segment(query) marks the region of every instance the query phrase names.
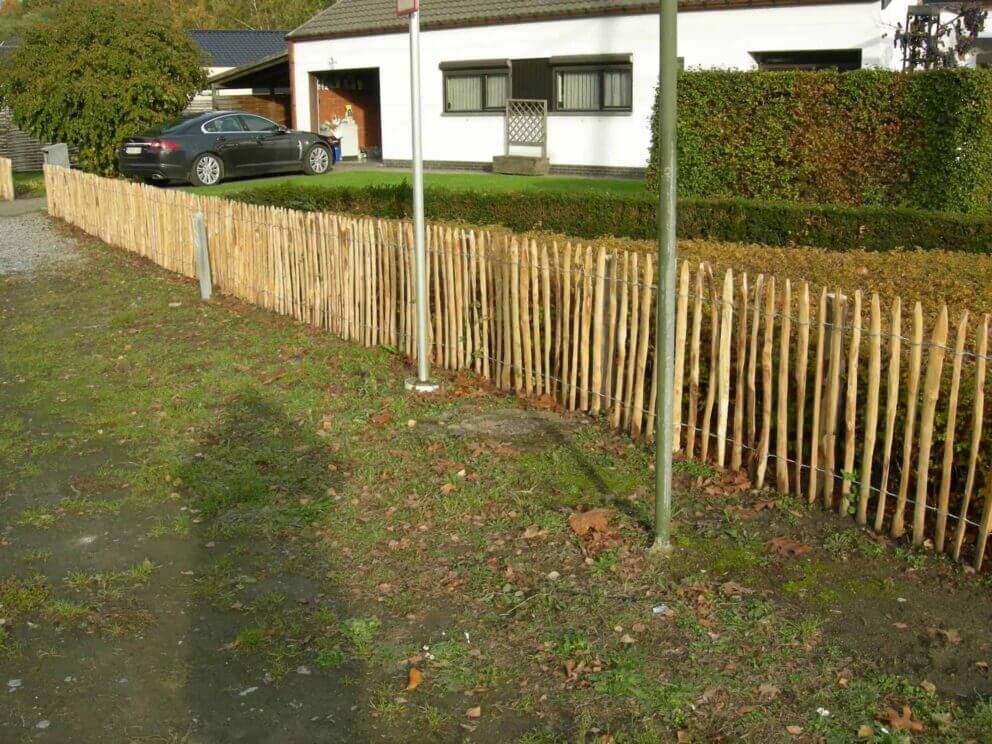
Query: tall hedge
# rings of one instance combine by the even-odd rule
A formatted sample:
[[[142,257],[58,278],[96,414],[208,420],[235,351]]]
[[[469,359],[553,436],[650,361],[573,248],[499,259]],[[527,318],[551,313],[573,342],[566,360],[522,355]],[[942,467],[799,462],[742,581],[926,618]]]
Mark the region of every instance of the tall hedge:
[[[894,206],[963,213],[987,213],[992,207],[992,71],[959,69],[906,74],[881,70],[796,72],[689,71],[679,78],[679,195],[686,198],[783,200],[829,204]],[[648,183],[657,188],[657,102]]]

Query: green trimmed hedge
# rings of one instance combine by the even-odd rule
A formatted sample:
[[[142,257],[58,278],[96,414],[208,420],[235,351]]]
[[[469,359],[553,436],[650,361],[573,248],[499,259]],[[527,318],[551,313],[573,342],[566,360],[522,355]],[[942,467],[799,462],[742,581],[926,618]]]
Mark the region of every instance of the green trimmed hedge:
[[[992,217],[873,207],[842,207],[770,201],[684,199],[680,201],[678,233],[680,237],[775,245],[809,245],[839,250],[853,249],[886,250],[901,248],[938,249],[992,254]],[[514,231],[547,230],[577,238],[620,237],[651,240],[656,236],[657,200],[649,193],[634,196],[603,193],[496,193],[428,188],[425,193],[425,211],[428,219],[487,226],[498,225]],[[386,218],[408,218],[411,214],[412,195],[410,185],[351,188],[280,184],[247,189],[230,197],[244,202],[309,211],[351,212]]]
[[[980,214],[992,211],[992,71],[956,69],[907,74],[881,70],[802,72],[692,71],[681,74],[679,85],[679,195],[684,198],[742,198],[860,206],[900,206],[930,210]],[[656,187],[657,109],[648,179],[650,187]]]

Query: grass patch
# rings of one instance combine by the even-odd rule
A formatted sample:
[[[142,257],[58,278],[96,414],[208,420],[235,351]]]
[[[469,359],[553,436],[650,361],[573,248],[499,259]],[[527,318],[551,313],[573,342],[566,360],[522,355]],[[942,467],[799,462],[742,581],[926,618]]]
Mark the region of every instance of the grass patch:
[[[25,172],[16,172],[13,174],[15,194],[15,198],[36,198],[45,196],[45,184],[43,171],[27,171]]]
[[[647,194],[643,181],[634,179],[589,178],[552,176],[540,178],[496,174],[444,173],[424,173],[425,186],[458,191],[482,191],[492,193],[527,192],[550,193],[572,193],[607,192],[619,194]],[[378,169],[362,170],[340,169],[324,176],[285,176],[255,180],[231,181],[213,187],[197,188],[196,193],[215,195],[230,195],[265,186],[287,185],[313,187],[360,188],[368,186],[395,186],[410,182],[410,172]]]

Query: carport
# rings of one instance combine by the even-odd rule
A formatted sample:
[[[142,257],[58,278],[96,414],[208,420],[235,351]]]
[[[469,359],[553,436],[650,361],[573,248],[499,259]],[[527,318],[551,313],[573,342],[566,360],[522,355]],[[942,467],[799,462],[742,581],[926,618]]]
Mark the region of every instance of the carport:
[[[214,76],[208,79],[212,108],[216,110],[236,110],[258,114],[286,126],[291,126],[291,97],[288,52],[283,52],[232,69]]]

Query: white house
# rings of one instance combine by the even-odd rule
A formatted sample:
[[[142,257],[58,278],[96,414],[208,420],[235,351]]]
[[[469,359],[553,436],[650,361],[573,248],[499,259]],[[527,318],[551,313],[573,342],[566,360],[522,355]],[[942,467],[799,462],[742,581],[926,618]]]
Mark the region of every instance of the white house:
[[[658,1],[639,0],[422,0],[424,157],[433,167],[488,168],[505,150],[505,102],[507,98],[545,99],[548,103],[547,144],[552,171],[636,175],[646,166],[650,141],[649,120],[659,69]],[[396,17],[396,0],[339,0],[288,35],[294,126],[316,130],[322,122],[343,116],[348,106],[358,124],[362,148],[391,165],[411,160],[409,51],[406,20]],[[905,22],[908,0],[835,1],[803,0],[681,0],[679,20],[679,54],[687,68],[793,69],[881,67],[899,69],[902,59],[892,43],[897,22]]]

